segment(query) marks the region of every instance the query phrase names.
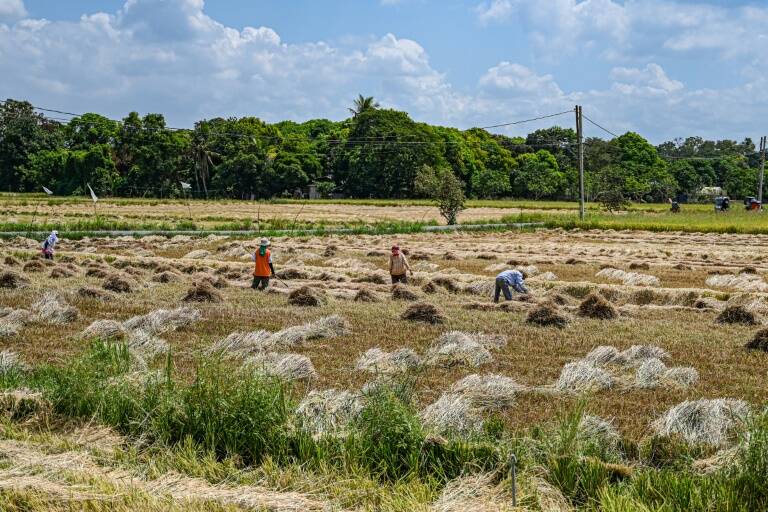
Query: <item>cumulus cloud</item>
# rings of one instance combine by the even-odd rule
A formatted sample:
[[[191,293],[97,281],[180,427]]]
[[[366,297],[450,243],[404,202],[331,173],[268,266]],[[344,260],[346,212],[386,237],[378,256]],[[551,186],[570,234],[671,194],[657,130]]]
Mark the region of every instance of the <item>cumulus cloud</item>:
[[[23,17],[27,16],[27,13],[23,0],[0,0],[0,21],[11,21],[23,18]]]
[[[475,9],[478,21],[482,24],[486,24],[503,22],[510,17],[514,9],[512,0],[491,0],[478,5]]]
[[[231,28],[205,14],[203,0],[127,0],[117,12],[86,14],[75,22],[20,19],[9,25],[0,25],[0,76],[4,76],[3,93],[10,97],[29,99],[32,103],[77,112],[94,111],[120,118],[130,110],[165,113],[172,125],[191,126],[197,119],[233,115],[254,115],[271,122],[287,119],[300,121],[317,117],[344,119],[353,98],[359,94],[372,95],[385,106],[405,110],[418,120],[463,128],[501,123],[571,109],[576,102],[583,105],[586,114],[615,131],[635,130],[655,141],[692,134],[717,137],[747,135],[768,112],[768,104],[761,94],[767,84],[763,72],[747,77],[742,84],[718,89],[691,88],[651,58],[626,60],[603,70],[592,68],[589,72],[604,79],[604,84],[588,90],[577,89],[555,70],[545,73],[510,59],[489,66],[472,84],[456,89],[447,75],[434,67],[426,49],[417,41],[388,34],[346,44],[332,44],[322,41],[296,44],[285,40],[270,27]],[[623,6],[609,0],[552,0],[552,4],[576,11],[594,31],[572,26],[566,14],[557,14],[552,22],[571,34],[555,41],[560,44],[592,38],[595,30],[622,46],[637,44],[631,35],[636,22],[627,9],[640,9],[639,2],[627,1]],[[701,23],[717,24],[717,11],[685,11],[664,19],[683,37],[685,30],[694,33]],[[509,1],[510,14],[524,11],[531,21],[541,13],[533,2]],[[549,120],[507,130],[516,135],[553,123]],[[658,27],[658,41],[674,41],[663,29]],[[665,51],[682,52],[695,43],[690,42]],[[572,118],[565,116],[553,121],[572,126]],[[706,12],[705,21],[693,15]]]
[[[642,69],[637,68],[617,67],[612,70],[610,74],[611,78],[618,82],[616,85],[623,87],[625,92],[629,93],[637,91],[645,91],[651,93],[667,93],[680,90],[684,87],[681,81],[674,80],[669,78],[664,70],[657,64],[653,63],[649,63]]]

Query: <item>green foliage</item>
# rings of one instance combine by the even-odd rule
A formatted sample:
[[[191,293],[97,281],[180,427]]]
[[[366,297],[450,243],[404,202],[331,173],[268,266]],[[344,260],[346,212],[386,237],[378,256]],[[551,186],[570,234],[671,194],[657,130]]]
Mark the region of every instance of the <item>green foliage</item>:
[[[516,195],[538,199],[555,197],[562,194],[567,184],[567,178],[560,170],[556,159],[551,153],[545,150],[540,150],[535,153],[528,153],[521,155],[517,158],[517,167],[513,174],[514,187]]]
[[[376,392],[368,396],[368,401],[356,423],[355,439],[358,444],[357,454],[372,473],[391,479],[399,479],[418,467],[424,437],[418,417],[412,406],[399,398],[390,390]]]
[[[575,199],[578,195],[576,136],[572,129],[555,126],[537,130],[522,138],[493,134],[478,128],[463,130],[417,123],[404,112],[381,108],[372,97],[359,96],[354,102],[350,118],[340,122],[318,119],[299,124],[288,120],[271,125],[253,117],[200,120],[193,130],[169,130],[162,115],[131,113],[119,122],[91,112],[61,124],[38,115],[29,103],[9,100],[0,107],[0,191],[40,191],[43,185],[60,195],[84,194],[89,182],[100,195],[172,198],[190,194],[194,197],[259,198],[293,197],[313,182],[332,183],[333,192],[356,198],[411,198],[416,196],[415,177],[424,164],[436,169],[449,168],[461,182],[467,198],[498,198],[510,195],[533,199]],[[663,143],[657,149],[636,133],[628,133],[609,141],[591,137],[585,141],[585,165],[588,194],[593,198],[602,192],[603,175],[620,168],[622,179],[617,185],[622,197],[636,201],[664,201],[678,192],[694,198],[702,186],[722,186],[734,198],[755,194],[758,160],[751,139],[711,141],[695,137]],[[192,184],[192,192],[181,191],[180,180]]]
[[[447,224],[452,225],[457,224],[457,216],[459,212],[465,208],[465,197],[461,182],[450,169],[440,169],[436,170],[426,165],[419,171],[415,181],[415,189],[417,193],[431,198],[436,202],[441,215],[446,219]]]

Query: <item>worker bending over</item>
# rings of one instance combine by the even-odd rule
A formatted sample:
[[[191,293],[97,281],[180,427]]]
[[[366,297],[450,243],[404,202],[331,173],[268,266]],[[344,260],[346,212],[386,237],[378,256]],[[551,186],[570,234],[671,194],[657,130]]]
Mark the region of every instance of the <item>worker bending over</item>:
[[[42,254],[45,259],[54,260],[54,252],[56,244],[58,241],[58,231],[53,230],[43,243],[41,245],[41,250]]]
[[[504,271],[497,275],[495,282],[494,302],[498,303],[501,291],[503,293],[506,300],[512,300],[512,294],[509,287],[511,287],[517,292],[523,294],[530,293],[523,282],[526,276],[524,272],[516,269],[510,269]]]
[[[251,287],[255,289],[263,290],[268,289],[270,278],[275,275],[271,252],[269,248],[270,244],[268,239],[262,237],[259,247],[253,255],[252,259],[255,263],[253,275],[253,279]]]

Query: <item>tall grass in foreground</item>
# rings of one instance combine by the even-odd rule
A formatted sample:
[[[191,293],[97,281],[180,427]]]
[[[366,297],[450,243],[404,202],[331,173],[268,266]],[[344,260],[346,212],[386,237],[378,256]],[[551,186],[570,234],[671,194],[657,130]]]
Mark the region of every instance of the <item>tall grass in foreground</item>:
[[[691,460],[712,455],[713,449],[689,446],[679,440],[651,438],[638,444],[619,438],[607,441],[583,431],[583,404],[555,426],[534,428],[524,435],[507,432],[491,418],[486,424],[484,433],[471,440],[446,439],[429,434],[421,422],[407,387],[384,388],[367,396],[362,410],[344,435],[314,438],[303,432],[294,415],[296,405],[292,390],[280,381],[249,370],[236,369],[217,359],[200,361],[192,381],[175,379],[170,355],[160,369],[136,371],[136,362],[124,345],[98,342],[65,366],[44,365],[31,370],[12,368],[0,373],[0,389],[27,387],[42,392],[56,414],[69,418],[80,418],[111,426],[143,447],[170,447],[180,452],[246,465],[275,464],[282,466],[298,465],[307,470],[333,468],[341,474],[365,475],[379,482],[424,481],[433,489],[466,472],[493,471],[502,485],[507,485],[509,454],[517,455],[520,479],[524,482],[528,475],[542,475],[577,508],[587,510],[740,511],[768,509],[768,413],[757,414],[729,464],[707,475],[694,471]]]

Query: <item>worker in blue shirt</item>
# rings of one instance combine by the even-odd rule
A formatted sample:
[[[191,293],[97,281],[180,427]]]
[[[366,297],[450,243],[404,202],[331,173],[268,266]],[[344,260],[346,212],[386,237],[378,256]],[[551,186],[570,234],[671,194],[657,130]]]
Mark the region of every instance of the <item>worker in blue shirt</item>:
[[[495,282],[494,302],[498,303],[501,291],[503,293],[506,300],[512,300],[512,294],[510,290],[510,286],[517,292],[523,294],[529,293],[527,288],[525,287],[524,280],[526,276],[524,272],[516,269],[509,269],[511,270],[506,270],[497,275]]]

